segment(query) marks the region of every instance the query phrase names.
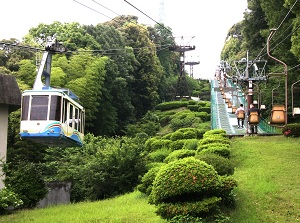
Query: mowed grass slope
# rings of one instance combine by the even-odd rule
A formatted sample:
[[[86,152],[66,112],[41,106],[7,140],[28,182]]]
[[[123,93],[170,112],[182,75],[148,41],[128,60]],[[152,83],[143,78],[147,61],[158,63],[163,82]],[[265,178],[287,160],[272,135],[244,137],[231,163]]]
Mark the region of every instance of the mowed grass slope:
[[[236,138],[232,139],[232,159],[236,166],[234,177],[238,182],[238,186],[235,190],[237,201],[237,205],[234,211],[230,213],[230,222],[235,223],[291,223],[300,222],[300,139],[296,138],[285,138],[284,136],[256,137],[250,137]],[[0,217],[0,223],[67,223],[71,222],[78,223],[109,223],[159,223],[166,222],[155,214],[155,206],[147,204],[147,198],[138,192],[134,192],[122,196],[97,202],[86,202],[75,204],[56,206],[47,208],[24,211],[20,211],[8,216],[4,216]]]
[[[232,214],[231,218],[232,222],[251,223],[289,223],[300,222],[300,138],[286,138],[283,136],[273,136],[271,137],[252,137],[236,138],[232,140],[233,149],[232,158],[236,164],[236,168],[234,176],[238,182],[238,186],[235,192],[238,199],[236,210]]]
[[[83,202],[74,204],[54,206],[46,208],[40,209],[20,211],[8,216],[0,216],[0,222],[3,223],[142,223],[161,223],[166,222],[155,214],[155,206],[147,204],[147,197],[138,192],[135,192],[127,194],[112,199],[108,199],[97,202]]]

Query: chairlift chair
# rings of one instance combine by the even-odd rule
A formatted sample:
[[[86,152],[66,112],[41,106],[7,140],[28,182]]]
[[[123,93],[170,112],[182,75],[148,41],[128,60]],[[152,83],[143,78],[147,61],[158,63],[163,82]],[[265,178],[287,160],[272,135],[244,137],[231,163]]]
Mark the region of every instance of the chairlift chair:
[[[272,89],[272,107],[270,121],[270,125],[272,125],[276,127],[284,127],[284,126],[286,122],[286,111],[285,106],[284,104],[276,103],[275,105],[274,100],[274,98],[279,96],[280,94],[280,92],[278,90],[280,86],[280,81],[278,78],[278,86]]]
[[[299,94],[300,90],[300,87],[295,87],[295,86],[299,81],[300,83],[300,80],[299,80],[295,82],[294,82],[291,87],[292,104],[292,114],[293,116],[298,115],[300,115],[300,107],[295,107],[294,102],[294,95],[297,91]]]

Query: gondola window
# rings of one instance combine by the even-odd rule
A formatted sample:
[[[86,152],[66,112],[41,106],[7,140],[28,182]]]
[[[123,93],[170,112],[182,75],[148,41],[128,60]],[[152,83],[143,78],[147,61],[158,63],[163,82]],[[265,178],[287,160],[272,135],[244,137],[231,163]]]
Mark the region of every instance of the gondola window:
[[[61,97],[59,96],[52,95],[51,98],[50,111],[49,120],[55,120],[60,121],[61,107]]]
[[[48,102],[49,96],[32,96],[31,104],[30,119],[31,120],[47,120],[48,110]]]

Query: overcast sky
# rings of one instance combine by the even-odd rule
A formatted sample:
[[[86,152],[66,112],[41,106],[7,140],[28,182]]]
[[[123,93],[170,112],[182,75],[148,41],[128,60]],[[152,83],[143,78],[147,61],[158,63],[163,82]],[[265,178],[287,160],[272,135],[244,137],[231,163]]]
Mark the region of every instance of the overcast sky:
[[[87,25],[101,23],[110,20],[119,15],[135,15],[139,18],[138,22],[145,24],[154,25],[153,21],[128,4],[128,2],[158,22],[162,21],[167,26],[171,28],[176,39],[177,45],[195,45],[196,49],[185,53],[185,61],[200,61],[199,65],[194,66],[193,72],[195,78],[212,78],[217,65],[219,64],[221,51],[228,31],[232,25],[242,20],[244,11],[247,7],[247,0],[186,0],[182,1],[174,0],[126,0],[90,0],[54,0],[50,1],[36,0],[6,0],[1,2],[0,24],[1,29],[0,34],[0,39],[16,38],[22,41],[22,37],[27,34],[30,28],[35,27],[40,23],[50,24],[55,21],[66,22],[78,22],[83,25]],[[97,11],[93,11],[78,3],[81,3]],[[191,68],[187,65],[186,69],[189,73]]]

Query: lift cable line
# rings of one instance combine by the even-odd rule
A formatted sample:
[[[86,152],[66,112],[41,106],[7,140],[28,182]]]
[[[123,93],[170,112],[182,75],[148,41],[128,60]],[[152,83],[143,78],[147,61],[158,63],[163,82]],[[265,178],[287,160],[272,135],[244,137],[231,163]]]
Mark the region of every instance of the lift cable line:
[[[114,13],[120,16],[121,16],[121,15],[117,13],[105,6],[94,0],[92,0],[93,2],[101,6],[109,11]]]
[[[110,17],[92,8],[76,0],[72,0],[75,2],[93,11],[106,17],[112,20],[114,19]]]
[[[70,54],[74,54],[88,52],[96,53],[100,53],[103,55],[115,55],[119,54],[116,52],[125,51],[126,51],[126,49],[122,49],[121,48],[117,49],[113,49],[93,50],[81,50],[69,51],[65,49],[62,51],[51,52],[54,54],[59,53]],[[8,52],[8,53],[11,52],[12,48],[16,48],[21,49],[31,50],[35,52],[42,52],[46,50],[44,48],[40,48],[22,45],[21,45],[18,43],[12,43],[4,42],[0,42],[0,50],[4,50]],[[155,46],[157,50],[158,51],[166,49],[170,47],[170,44],[167,44],[163,45],[155,45]],[[131,49],[136,50],[148,48],[150,48],[152,47],[144,46],[146,47],[133,48]]]
[[[147,17],[153,21],[157,24],[171,33],[173,33],[173,32],[162,24],[158,22],[152,18],[142,11],[135,6],[130,3],[126,0],[124,0],[125,2],[134,8]]]

